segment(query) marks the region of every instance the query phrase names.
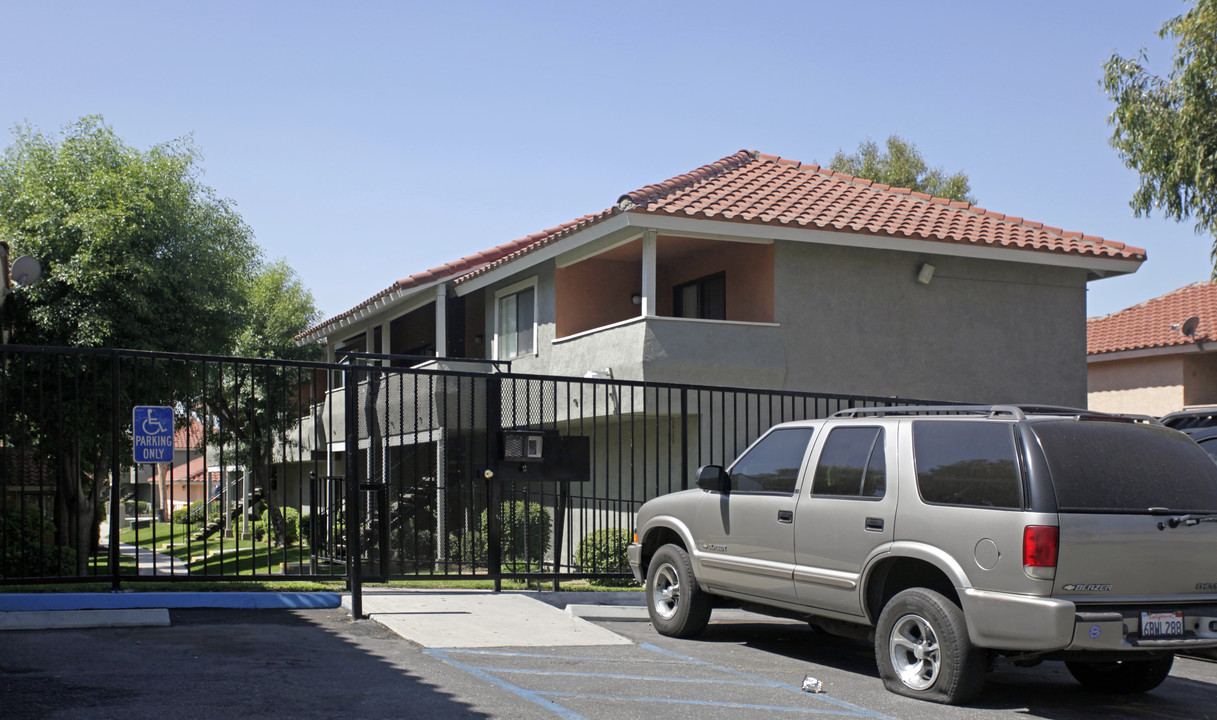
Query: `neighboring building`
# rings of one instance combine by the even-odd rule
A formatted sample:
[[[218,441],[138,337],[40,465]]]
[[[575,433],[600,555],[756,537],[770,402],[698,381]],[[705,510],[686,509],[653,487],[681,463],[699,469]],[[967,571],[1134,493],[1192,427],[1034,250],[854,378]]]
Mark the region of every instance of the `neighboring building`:
[[[1145,414],[1159,416],[1189,406],[1217,404],[1217,283],[1198,282],[1109,315],[1088,319],[1088,408],[1100,411]]]
[[[580,377],[595,372],[622,379],[972,401],[1011,401],[1079,405],[1086,401],[1085,298],[1087,281],[1136,271],[1146,256],[1140,249],[764,154],[742,151],[683,175],[623,195],[608,209],[403,279],[363,303],[302,333],[301,343],[325,341],[330,360],[340,350],[512,361],[512,371]]]

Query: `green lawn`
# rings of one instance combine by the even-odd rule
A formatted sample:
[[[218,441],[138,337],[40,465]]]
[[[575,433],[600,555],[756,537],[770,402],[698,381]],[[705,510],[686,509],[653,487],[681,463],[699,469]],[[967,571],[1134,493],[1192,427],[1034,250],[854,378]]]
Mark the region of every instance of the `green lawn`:
[[[287,547],[273,546],[264,541],[245,538],[225,538],[219,533],[201,541],[192,539],[197,529],[188,525],[171,523],[155,523],[151,527],[125,530],[120,533],[120,542],[151,549],[185,562],[191,575],[237,574],[241,575],[281,573],[284,563],[308,563],[310,554],[308,543],[300,542]]]

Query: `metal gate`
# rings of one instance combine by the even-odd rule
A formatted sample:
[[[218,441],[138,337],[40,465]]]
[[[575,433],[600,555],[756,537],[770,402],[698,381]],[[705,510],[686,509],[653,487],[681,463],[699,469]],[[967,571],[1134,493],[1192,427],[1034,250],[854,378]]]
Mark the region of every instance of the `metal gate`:
[[[638,507],[649,498],[687,488],[698,465],[725,464],[777,422],[825,416],[848,407],[916,403],[910,400],[518,374],[506,363],[348,353],[340,365],[126,351],[6,346],[0,354],[0,584],[97,579],[110,582],[159,580],[346,579],[356,588],[365,580],[523,579],[554,583],[573,579],[627,580],[625,553]],[[179,436],[172,464],[136,465],[131,461],[132,411],[136,404],[174,407]]]

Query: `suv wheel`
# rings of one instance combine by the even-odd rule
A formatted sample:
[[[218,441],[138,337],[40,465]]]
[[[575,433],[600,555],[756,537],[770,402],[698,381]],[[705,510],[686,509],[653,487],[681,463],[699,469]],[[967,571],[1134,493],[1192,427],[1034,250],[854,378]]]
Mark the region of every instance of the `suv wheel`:
[[[973,646],[969,638],[962,610],[941,594],[924,588],[912,588],[896,594],[884,608],[877,623],[875,645],[877,665],[885,686],[891,692],[920,699],[951,704],[964,702],[974,697],[980,692],[984,679],[986,656],[984,651]]]
[[[675,545],[668,544],[661,547],[654,555],[648,568],[646,587],[649,614],[652,624],[659,633],[666,636],[684,638],[693,637],[701,633],[708,623],[712,609],[709,595],[701,590],[693,573],[691,562],[685,550]]]
[[[1131,660],[1100,662],[1088,661],[1066,661],[1066,667],[1075,679],[1087,689],[1108,693],[1129,694],[1142,693],[1154,689],[1166,679],[1173,665],[1174,655],[1144,660]]]

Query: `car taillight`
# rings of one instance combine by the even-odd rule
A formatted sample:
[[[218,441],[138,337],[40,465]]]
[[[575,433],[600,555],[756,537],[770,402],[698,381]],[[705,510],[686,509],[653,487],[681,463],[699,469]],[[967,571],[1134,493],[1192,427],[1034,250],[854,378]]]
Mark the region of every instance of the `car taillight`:
[[[1059,529],[1055,526],[1028,526],[1024,528],[1023,543],[1023,563],[1025,572],[1030,578],[1054,580],[1059,547]]]

